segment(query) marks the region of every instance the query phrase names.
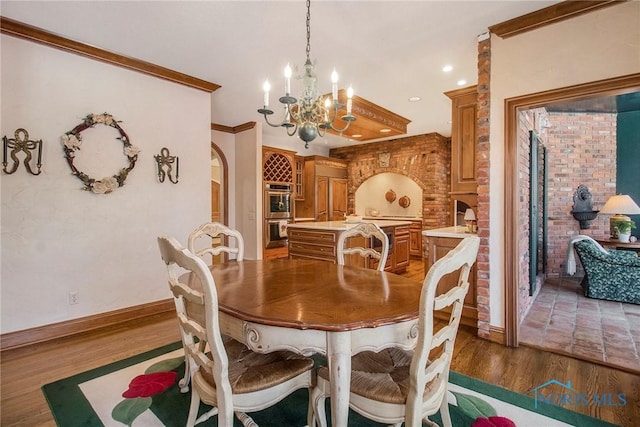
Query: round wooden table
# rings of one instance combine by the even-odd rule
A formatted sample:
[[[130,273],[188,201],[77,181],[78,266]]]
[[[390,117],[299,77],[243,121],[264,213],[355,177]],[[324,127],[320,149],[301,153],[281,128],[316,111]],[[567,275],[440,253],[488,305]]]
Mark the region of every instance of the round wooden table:
[[[217,287],[220,315],[221,331],[244,343],[254,351],[267,352],[284,349],[304,354],[319,353],[326,354],[330,372],[332,426],[346,427],[348,421],[351,356],[365,350],[379,351],[385,347],[396,346],[408,349],[414,347],[417,335],[417,320],[422,283],[395,274],[304,259],[267,260],[234,262],[212,265],[211,270]]]

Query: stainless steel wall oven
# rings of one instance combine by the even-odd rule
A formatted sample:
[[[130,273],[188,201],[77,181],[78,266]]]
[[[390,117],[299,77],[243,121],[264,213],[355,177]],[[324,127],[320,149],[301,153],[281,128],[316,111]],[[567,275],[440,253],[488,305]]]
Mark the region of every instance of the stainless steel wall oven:
[[[292,210],[292,185],[288,184],[265,184],[264,208],[265,210],[265,219],[283,218],[285,219],[293,217]]]

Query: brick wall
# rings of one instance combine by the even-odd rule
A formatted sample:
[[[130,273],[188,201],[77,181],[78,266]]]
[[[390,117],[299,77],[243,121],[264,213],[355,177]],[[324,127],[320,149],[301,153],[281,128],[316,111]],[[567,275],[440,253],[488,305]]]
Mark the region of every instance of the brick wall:
[[[547,277],[559,277],[565,275],[567,243],[569,238],[577,234],[585,234],[597,239],[607,237],[609,233],[609,215],[600,215],[591,222],[590,229],[580,231],[579,224],[572,216],[573,196],[578,186],[582,184],[588,187],[592,196],[594,210],[600,210],[609,197],[616,194],[616,114],[550,113],[549,118],[551,125],[546,135],[544,143],[548,151],[549,160],[548,164],[549,168],[548,196],[549,202],[548,212],[549,220]]]
[[[519,157],[518,166],[520,182],[519,215],[520,242],[519,247],[519,297],[521,317],[526,313],[534,298],[529,296],[529,154],[528,130],[537,129],[547,151],[547,162],[548,180],[547,184],[548,214],[546,277],[555,278],[565,275],[568,241],[573,235],[584,234],[597,239],[607,237],[609,232],[609,215],[600,215],[592,221],[589,229],[580,230],[579,223],[572,217],[573,197],[579,184],[587,186],[591,192],[594,211],[600,209],[609,197],[616,193],[616,114],[570,113],[547,113],[543,108],[522,112],[519,117]],[[536,289],[540,290],[544,277],[539,274]],[[540,121],[548,119],[549,127],[540,129]],[[578,261],[576,276],[584,275]]]
[[[450,210],[450,139],[435,133],[426,134],[373,143],[330,149],[330,157],[343,159],[349,162],[348,175],[348,211],[355,211],[355,192],[364,181],[377,174],[385,172],[396,173],[409,177],[420,186],[423,192],[422,209],[423,225],[425,229],[439,228],[451,225]],[[387,167],[381,159],[386,154],[391,154]]]

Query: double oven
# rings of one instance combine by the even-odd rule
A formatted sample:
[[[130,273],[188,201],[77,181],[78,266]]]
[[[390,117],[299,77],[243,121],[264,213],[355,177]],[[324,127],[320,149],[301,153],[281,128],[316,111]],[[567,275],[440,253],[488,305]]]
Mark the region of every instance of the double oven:
[[[266,183],[264,193],[264,216],[265,220],[264,233],[265,248],[274,248],[287,246],[288,242],[286,226],[293,220],[293,189],[291,184],[280,184]]]

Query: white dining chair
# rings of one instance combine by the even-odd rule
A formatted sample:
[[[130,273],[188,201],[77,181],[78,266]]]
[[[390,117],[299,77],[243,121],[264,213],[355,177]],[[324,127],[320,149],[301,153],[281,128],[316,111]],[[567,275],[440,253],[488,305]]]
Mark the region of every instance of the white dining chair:
[[[443,426],[451,426],[447,397],[449,370],[464,300],[469,287],[468,276],[477,256],[480,239],[476,236],[470,236],[463,239],[458,245],[430,268],[424,280],[421,293],[418,326],[418,337],[415,348],[410,352],[397,348],[389,348],[376,353],[368,350],[352,356],[351,384],[349,402],[350,408],[365,417],[377,422],[391,424],[398,427],[404,422],[407,427],[420,427],[423,421],[429,425],[438,426],[427,418],[440,410]],[[325,400],[330,394],[329,370],[326,366],[318,368],[317,385],[311,393],[316,419],[322,427],[326,427]],[[436,290],[442,277],[459,270],[459,284],[444,294],[436,295]],[[434,333],[434,312],[451,308],[449,322]]]
[[[201,225],[192,232],[188,238],[188,247],[191,252],[201,257],[207,254],[211,254],[212,258],[222,253],[226,253],[230,255],[235,255],[235,259],[240,262],[244,257],[244,240],[242,234],[238,231],[230,228],[220,223],[214,222],[209,222]],[[208,237],[212,239],[210,243],[203,249],[199,249],[196,242],[202,237]],[[235,247],[229,245],[229,241],[225,246],[224,239],[233,238],[235,241]]]
[[[221,335],[219,317],[217,292],[212,274],[203,260],[181,246],[178,241],[170,237],[158,237],[158,244],[162,258],[167,268],[169,286],[173,295],[180,327],[185,333],[183,338],[192,386],[190,407],[186,426],[190,427],[205,421],[214,415],[218,415],[217,426],[232,427],[235,414],[245,427],[258,427],[248,413],[259,411],[274,405],[298,389],[311,387],[313,383],[313,360],[289,351],[277,351],[265,354],[254,352],[238,341]],[[201,402],[214,407],[196,420]],[[310,425],[314,424],[312,408],[310,404],[306,422]],[[198,290],[183,281],[194,280],[194,276],[200,283]],[[206,353],[197,340],[208,343],[210,351]]]
[[[372,223],[360,223],[355,226],[348,229],[340,234],[337,243],[337,261],[339,265],[345,265],[345,255],[357,254],[363,257],[378,260],[377,271],[384,271],[389,251],[389,241],[388,237],[381,228]],[[364,245],[353,245],[353,240],[348,240],[359,236],[364,238]],[[376,250],[373,244],[375,238],[380,244],[380,251]],[[365,244],[369,241],[369,245]]]

